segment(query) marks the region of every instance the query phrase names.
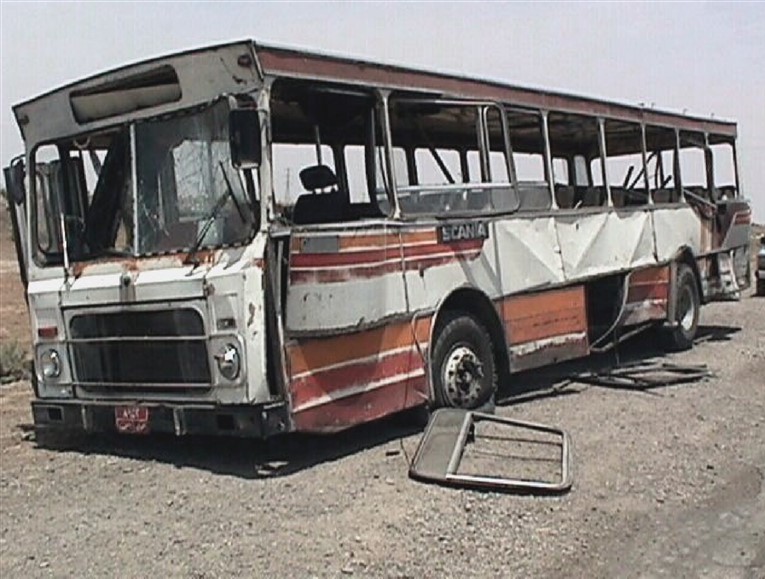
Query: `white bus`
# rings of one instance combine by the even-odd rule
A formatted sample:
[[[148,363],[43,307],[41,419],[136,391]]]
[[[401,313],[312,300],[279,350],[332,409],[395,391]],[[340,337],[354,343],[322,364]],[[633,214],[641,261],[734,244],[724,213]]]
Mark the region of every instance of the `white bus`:
[[[512,385],[514,373],[604,350],[637,331],[657,327],[672,349],[690,348],[696,333],[701,305],[712,300],[735,299],[749,283],[748,239],[752,212],[740,189],[736,158],[736,125],[546,91],[259,45],[249,41],[201,49],[133,64],[68,85],[13,107],[27,149],[5,172],[17,215],[18,251],[27,291],[34,345],[34,421],[38,428],[67,428],[87,431],[215,433],[262,437],[289,431],[332,432],[416,406],[478,408],[491,400],[499,383]]]

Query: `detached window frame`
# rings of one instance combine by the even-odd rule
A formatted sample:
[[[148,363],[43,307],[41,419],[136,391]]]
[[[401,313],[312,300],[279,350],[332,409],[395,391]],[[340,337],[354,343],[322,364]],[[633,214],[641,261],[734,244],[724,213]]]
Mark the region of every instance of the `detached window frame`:
[[[505,111],[500,102],[416,97],[394,94],[389,98],[387,110],[390,138],[386,144],[386,152],[394,174],[408,174],[408,183],[404,185],[394,180],[389,184],[396,198],[396,203],[405,219],[428,217],[442,218],[487,216],[515,213],[520,204]],[[466,142],[455,148],[452,143],[440,143],[436,142],[422,143],[414,139],[403,144],[397,137],[398,131],[393,120],[396,106],[404,106],[461,107],[475,109],[475,142]],[[439,150],[456,150],[460,156],[460,175],[444,175],[449,184],[424,185],[419,183],[419,173],[414,152],[424,148],[433,154]],[[489,111],[498,111],[502,130],[501,141],[508,181],[493,181],[491,153],[498,151],[492,148],[491,137],[487,119]],[[410,207],[401,194],[408,193],[418,196],[424,192],[447,193],[453,192],[455,201],[461,196],[463,206],[452,208],[449,204],[436,210],[415,211]],[[471,195],[477,195],[477,191],[488,191],[487,202],[483,207],[465,207]],[[471,151],[479,151],[480,177],[472,176],[467,154]],[[512,196],[506,207],[495,208],[493,198],[494,190],[499,190],[498,194]],[[403,148],[406,154],[407,167],[398,167],[391,151]],[[438,158],[433,159],[440,166]]]

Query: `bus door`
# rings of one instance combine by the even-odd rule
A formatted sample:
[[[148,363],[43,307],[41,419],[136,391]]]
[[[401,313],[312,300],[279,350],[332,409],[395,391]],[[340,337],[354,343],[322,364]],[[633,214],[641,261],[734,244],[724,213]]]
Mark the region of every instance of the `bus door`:
[[[427,335],[415,337],[414,325],[407,312],[402,265],[402,252],[398,227],[380,220],[364,225],[346,224],[342,227],[319,225],[294,228],[290,239],[284,310],[286,373],[295,429],[306,431],[332,431],[371,420],[422,402],[412,395],[412,389],[424,390],[426,377],[420,349],[420,341],[427,341]]]
[[[23,158],[20,156],[11,161],[10,165],[4,169],[5,181],[8,193],[8,203],[11,220],[13,236],[22,284],[26,291],[27,283],[27,270],[29,255],[27,244],[27,223],[26,192],[24,184],[25,169]]]

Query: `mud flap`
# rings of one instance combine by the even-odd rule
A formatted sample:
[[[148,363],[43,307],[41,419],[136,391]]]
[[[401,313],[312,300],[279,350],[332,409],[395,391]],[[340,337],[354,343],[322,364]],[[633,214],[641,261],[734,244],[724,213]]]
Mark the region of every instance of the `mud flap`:
[[[458,409],[443,408],[433,413],[411,464],[408,476],[416,480],[451,486],[495,491],[535,493],[560,493],[568,491],[572,484],[570,460],[570,441],[567,433],[560,429],[540,424]],[[489,475],[476,472],[465,463],[466,453],[471,451],[490,455],[493,463],[511,464],[518,465],[518,473],[511,476],[505,474]],[[540,463],[558,464],[557,477],[546,480],[521,476],[525,471],[524,465]],[[476,426],[482,423],[492,426],[495,433],[485,435],[477,431]],[[480,448],[483,443],[491,443],[496,449],[498,445],[501,452],[488,452]],[[547,456],[539,457],[536,452],[528,453],[530,448],[542,449]]]

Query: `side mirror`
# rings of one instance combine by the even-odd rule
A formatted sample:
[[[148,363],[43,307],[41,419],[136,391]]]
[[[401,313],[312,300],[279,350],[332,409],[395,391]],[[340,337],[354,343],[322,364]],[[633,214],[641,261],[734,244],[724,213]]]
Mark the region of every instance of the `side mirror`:
[[[17,157],[9,166],[4,169],[5,184],[8,192],[9,198],[17,205],[21,205],[25,203],[25,191],[24,180],[25,172],[23,159]]]
[[[260,166],[262,156],[259,113],[252,109],[234,109],[229,114],[229,132],[231,156],[233,166],[237,168],[256,168]]]

